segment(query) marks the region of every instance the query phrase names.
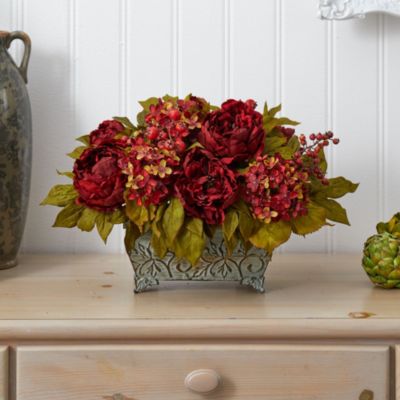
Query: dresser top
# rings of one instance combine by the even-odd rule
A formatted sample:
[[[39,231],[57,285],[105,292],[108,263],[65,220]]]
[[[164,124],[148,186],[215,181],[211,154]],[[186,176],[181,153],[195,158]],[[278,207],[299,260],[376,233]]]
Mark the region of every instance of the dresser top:
[[[133,294],[133,272],[127,257],[122,255],[26,255],[21,257],[19,266],[13,269],[0,271],[0,338],[10,337],[23,338],[32,336],[61,338],[76,334],[83,338],[159,337],[207,337],[212,334],[216,337],[254,337],[287,338],[296,336],[329,338],[346,337],[400,337],[400,290],[386,290],[374,287],[360,267],[360,255],[342,255],[293,254],[289,255],[275,255],[266,273],[266,294],[260,294],[232,283],[188,282],[164,283],[157,289],[139,294]]]

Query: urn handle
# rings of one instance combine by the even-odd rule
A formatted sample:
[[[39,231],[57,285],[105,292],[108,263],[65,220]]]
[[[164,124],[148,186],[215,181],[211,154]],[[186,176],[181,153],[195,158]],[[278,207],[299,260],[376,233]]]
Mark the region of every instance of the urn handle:
[[[209,369],[199,369],[193,371],[187,375],[184,382],[186,387],[190,390],[197,393],[202,394],[206,394],[211,392],[215,390],[219,385],[221,380],[219,375],[216,371]]]
[[[27,71],[31,50],[31,41],[29,36],[25,33],[21,31],[13,31],[15,32],[10,32],[7,38],[6,44],[6,48],[9,48],[13,40],[20,39],[24,44],[24,52],[21,63],[18,69],[25,83],[29,82],[28,81],[27,76]]]

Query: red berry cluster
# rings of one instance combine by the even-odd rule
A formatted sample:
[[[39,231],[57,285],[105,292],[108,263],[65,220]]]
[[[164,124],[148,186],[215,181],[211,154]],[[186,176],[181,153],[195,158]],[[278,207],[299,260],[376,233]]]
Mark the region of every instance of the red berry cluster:
[[[307,186],[309,177],[307,172],[297,163],[293,160],[285,160],[279,153],[274,156],[270,156],[266,155],[257,157],[256,161],[250,164],[249,170],[245,173],[245,199],[250,205],[253,214],[256,218],[268,223],[281,220],[288,221],[293,218],[307,214],[308,192]]]
[[[305,135],[303,134],[299,135],[300,148],[294,155],[294,159],[298,165],[302,165],[307,170],[309,175],[314,177],[321,181],[324,185],[328,185],[329,181],[325,176],[325,172],[321,170],[320,163],[320,154],[323,149],[331,144],[337,145],[341,141],[337,138],[334,138],[334,134],[329,131],[325,133],[311,134],[309,137],[311,144],[309,144]]]
[[[145,142],[142,138],[138,138],[134,142],[130,151],[123,163],[123,173],[129,175],[126,186],[129,200],[136,200],[137,204],[147,206],[151,204],[158,205],[171,194],[172,184],[173,177],[180,162],[180,159],[174,150],[170,150],[163,148],[155,147]]]
[[[172,98],[168,100],[159,99],[157,103],[150,106],[149,111],[145,117],[145,126],[142,131],[144,138],[161,148],[175,151],[179,154],[183,153],[192,142],[194,141],[209,110],[209,104],[203,99],[193,96],[183,99],[178,99]]]

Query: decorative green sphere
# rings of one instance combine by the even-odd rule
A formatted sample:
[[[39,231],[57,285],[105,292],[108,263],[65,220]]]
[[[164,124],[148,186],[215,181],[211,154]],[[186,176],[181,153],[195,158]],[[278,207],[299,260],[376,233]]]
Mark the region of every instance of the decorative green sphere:
[[[400,288],[400,214],[396,214],[388,223],[380,223],[377,227],[378,234],[372,236],[365,242],[364,249],[364,255],[362,261],[364,269],[373,283],[381,287],[389,289],[394,288]]]

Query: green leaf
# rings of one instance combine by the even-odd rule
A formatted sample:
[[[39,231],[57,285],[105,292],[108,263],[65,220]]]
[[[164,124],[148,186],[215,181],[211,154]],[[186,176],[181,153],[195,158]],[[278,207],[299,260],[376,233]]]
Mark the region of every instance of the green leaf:
[[[140,237],[141,233],[138,227],[133,223],[129,221],[126,225],[125,228],[126,231],[125,234],[124,242],[126,251],[129,255],[130,251],[134,248],[135,242],[138,237]]]
[[[347,215],[346,211],[337,201],[323,197],[319,196],[313,199],[315,203],[322,207],[326,209],[326,219],[343,224],[350,225]]]
[[[237,246],[239,241],[238,235],[234,232],[230,238],[228,239],[224,234],[224,241],[227,251],[228,256],[231,256],[233,252]]]
[[[269,116],[270,112],[269,111],[267,102],[264,102],[263,115],[265,117],[269,117],[270,115]]]
[[[83,231],[89,232],[92,231],[95,225],[96,221],[96,219],[100,213],[98,211],[85,207],[87,208],[84,208],[82,213],[77,223],[77,227]]]
[[[379,222],[381,223],[378,223],[376,227],[377,233],[382,234],[382,233],[387,232],[387,224],[383,222]]]
[[[233,209],[231,209],[226,213],[222,228],[224,236],[225,236],[228,241],[230,240],[237,228],[239,224],[239,217],[237,211]]]
[[[195,142],[189,146],[186,151],[188,151],[192,149],[197,147],[200,148],[204,149],[204,147],[201,143],[197,142]]]
[[[241,212],[241,213],[245,213],[250,216],[251,216],[251,212],[248,205],[242,200],[240,200],[236,202],[231,206],[233,207],[237,210]]]
[[[376,228],[378,233],[382,233],[387,232],[391,233],[393,235],[398,236],[400,232],[400,213],[396,213],[388,222],[382,222],[378,223]]]
[[[159,99],[155,97],[151,97],[146,100],[143,101],[139,101],[139,103],[143,108],[143,110],[137,114],[137,121],[139,125],[143,126],[145,123],[145,117],[149,111],[151,105],[157,104]]]
[[[126,214],[129,219],[137,225],[141,232],[143,232],[143,226],[144,226],[146,222],[150,221],[150,216],[149,209],[144,206],[140,206],[134,201],[128,200],[126,203]]]
[[[201,236],[204,234],[203,226],[203,222],[201,219],[197,218],[189,218],[185,225],[187,230],[191,232],[196,235]]]
[[[172,96],[167,94],[162,97],[163,102],[164,101],[167,102],[171,102],[175,103],[178,99],[178,97],[174,96]]]
[[[124,211],[120,209],[118,209],[109,214],[109,219],[110,221],[113,225],[125,223],[127,219]]]
[[[239,218],[238,213],[235,209],[231,209],[226,215],[222,227],[225,245],[228,252],[228,256],[232,254],[238,243],[238,236],[234,233],[238,227],[239,223]]]
[[[296,126],[300,124],[298,121],[295,121],[290,119],[286,117],[280,117],[282,118],[277,118],[275,122],[277,124],[273,126],[280,126],[287,125]]]
[[[256,222],[253,217],[247,204],[241,199],[232,206],[238,211],[239,215],[239,230],[242,238],[245,242],[249,240],[250,236],[253,234],[255,223]]]
[[[291,228],[289,223],[284,221],[280,221],[267,224],[263,223],[259,223],[259,226],[257,230],[250,238],[250,242],[256,247],[265,249],[268,254],[272,255],[274,249],[284,243],[290,238],[291,232]]]
[[[319,163],[319,167],[324,174],[327,172],[327,168],[328,168],[327,162],[324,149],[321,149],[319,152],[319,158],[320,162]]]
[[[80,146],[76,148],[71,152],[66,155],[74,159],[78,159],[81,155],[87,148],[86,146]]]
[[[154,105],[158,103],[159,99],[160,98],[155,97],[151,97],[143,101],[139,101],[139,103],[145,111],[147,111],[149,110],[151,105]]]
[[[325,186],[325,191],[326,197],[335,198],[339,198],[343,196],[348,193],[353,193],[358,189],[358,184],[355,184],[348,180],[343,177],[339,177],[335,178],[329,179],[329,185]]]
[[[168,247],[165,240],[165,237],[162,235],[157,236],[153,230],[151,238],[151,245],[156,254],[159,258],[164,258],[168,250]]]
[[[76,138],[76,140],[84,144],[85,146],[86,147],[90,145],[90,135],[83,135],[83,136]]]
[[[299,123],[295,121],[293,121],[285,117],[276,118],[276,114],[280,111],[281,111],[281,106],[273,107],[270,111],[266,102],[264,106],[263,117],[263,125],[266,132],[269,133],[278,126],[287,125],[298,125]]]
[[[325,225],[326,225],[326,221],[327,213],[325,208],[319,206],[311,202],[308,206],[308,215],[299,217],[291,221],[292,228],[295,233],[299,235],[304,235],[315,232]]]
[[[284,137],[280,137],[276,136],[271,137],[267,136],[265,140],[265,153],[275,154],[279,148],[283,146],[286,142],[286,140]]]
[[[299,137],[293,136],[289,139],[288,143],[277,150],[284,159],[292,159],[292,158],[295,153],[299,149],[300,145],[298,138]]]
[[[166,207],[166,203],[164,203],[159,206],[158,206],[154,219],[152,223],[152,228],[153,234],[154,234],[158,237],[159,237],[163,234],[162,227],[162,221],[164,214],[164,212]]]
[[[162,227],[166,237],[166,241],[170,247],[171,247],[181,228],[184,222],[184,217],[185,215],[183,206],[178,198],[172,198],[168,207],[165,211],[163,217],[162,223]]]
[[[212,225],[204,224],[204,231],[208,238],[213,238],[218,228],[218,226],[216,225]]]
[[[241,212],[239,218],[239,229],[242,236],[245,241],[248,241],[251,235],[253,234],[255,221],[252,217],[246,214]]]
[[[51,205],[56,206],[63,207],[75,199],[78,195],[73,185],[71,184],[64,185],[55,185],[49,192],[47,196],[39,205]]]
[[[107,241],[107,239],[112,230],[113,226],[114,225],[110,222],[110,218],[109,214],[99,213],[97,218],[96,221],[96,225],[98,232],[100,236],[104,242],[105,244]]]
[[[272,117],[275,117],[276,114],[282,110],[282,106],[280,103],[278,106],[274,107],[269,110],[268,115]],[[267,103],[264,104],[267,105]]]
[[[75,204],[74,202],[70,202],[68,205],[59,212],[53,225],[53,227],[60,227],[71,228],[76,226],[85,207]]]
[[[66,171],[68,172],[62,172],[58,170],[57,169],[57,174],[61,176],[65,176],[72,179],[74,178],[74,173],[72,172]]]
[[[249,240],[245,240],[243,236],[242,236],[240,232],[236,232],[237,237],[238,235],[239,241],[241,242],[246,254],[253,246],[253,245]]]
[[[112,118],[116,121],[121,123],[124,127],[129,129],[132,130],[136,130],[136,128],[130,120],[126,117],[121,117],[115,116]]]
[[[206,243],[206,236],[203,229],[203,220],[196,218],[188,218],[185,223],[175,240],[172,248],[176,255],[181,258],[184,258],[189,261],[192,266],[196,265],[200,258],[204,250]]]

